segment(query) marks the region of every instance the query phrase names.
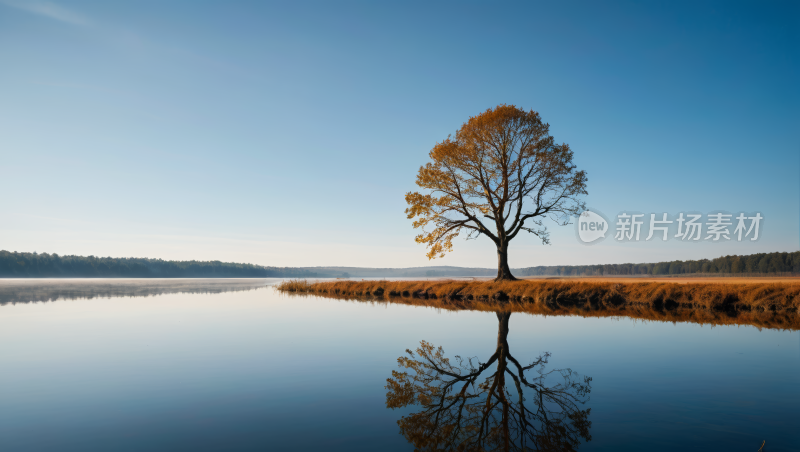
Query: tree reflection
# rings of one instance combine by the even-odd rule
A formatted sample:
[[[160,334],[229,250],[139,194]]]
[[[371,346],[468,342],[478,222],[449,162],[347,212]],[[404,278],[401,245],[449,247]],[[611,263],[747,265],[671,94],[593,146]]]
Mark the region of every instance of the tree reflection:
[[[419,450],[494,451],[576,451],[582,440],[589,441],[591,423],[588,419],[591,409],[580,409],[588,401],[591,388],[591,377],[581,377],[570,369],[544,370],[550,354],[546,353],[527,365],[523,365],[509,353],[508,339],[510,312],[498,312],[499,328],[496,352],[483,364],[475,358],[446,357],[442,348],[423,341],[416,351],[406,350],[407,355],[397,359],[401,371],[395,370],[387,381],[387,408],[397,408],[419,405],[423,410],[403,417],[398,422],[402,434]]]

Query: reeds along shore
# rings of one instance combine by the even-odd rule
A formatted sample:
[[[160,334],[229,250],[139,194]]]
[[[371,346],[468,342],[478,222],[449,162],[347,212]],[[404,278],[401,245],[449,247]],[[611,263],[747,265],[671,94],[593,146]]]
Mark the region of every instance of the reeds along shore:
[[[441,280],[435,281],[340,281],[310,282],[303,280],[292,280],[278,284],[277,289],[286,292],[315,294],[340,298],[363,298],[457,310],[474,310],[524,312],[555,315],[576,315],[597,317],[622,316],[661,321],[684,321],[707,324],[745,324],[768,328],[800,329],[800,285],[780,283],[701,283],[681,284],[665,282],[633,282],[629,283],[565,281],[510,281],[506,282]]]

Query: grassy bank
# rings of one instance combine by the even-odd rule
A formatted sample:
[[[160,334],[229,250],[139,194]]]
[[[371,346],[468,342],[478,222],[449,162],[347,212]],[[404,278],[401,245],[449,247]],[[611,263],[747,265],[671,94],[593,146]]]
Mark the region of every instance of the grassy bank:
[[[541,314],[597,316],[626,316],[658,321],[686,321],[715,324],[747,324],[772,328],[800,329],[800,284],[778,283],[703,283],[679,284],[667,282],[654,282],[538,281],[495,282],[489,281],[343,281],[310,282],[303,280],[285,281],[276,288],[284,292],[315,294],[340,298],[358,298],[435,307],[444,309],[503,310]]]

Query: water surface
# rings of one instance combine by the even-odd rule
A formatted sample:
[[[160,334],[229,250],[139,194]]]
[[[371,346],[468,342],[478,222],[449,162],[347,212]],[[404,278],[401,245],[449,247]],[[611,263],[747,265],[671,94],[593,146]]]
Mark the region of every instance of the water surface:
[[[28,281],[37,287],[1,294],[0,320],[0,451],[265,450],[414,450],[397,421],[425,412],[419,404],[387,409],[387,381],[398,368],[398,358],[426,342],[443,349],[446,357],[472,357],[484,364],[497,352],[500,321],[494,312],[440,311],[416,306],[283,295],[269,287],[275,280],[237,280],[228,287],[218,281],[176,281],[180,288],[160,283],[134,293],[88,287],[98,281],[71,281],[68,289]],[[544,371],[570,369],[579,375],[578,382],[589,376],[591,392],[580,397],[572,412],[587,411],[589,441],[580,440],[579,450],[757,450],[764,439],[768,450],[800,450],[800,332],[760,329],[754,327],[652,322],[622,318],[545,317],[514,312],[508,319],[507,349],[525,367],[547,351],[551,354]],[[553,388],[562,374],[551,374],[539,387]],[[534,408],[535,390],[525,390],[526,405]],[[478,378],[482,381],[498,368],[496,361]],[[511,376],[503,382],[512,395],[517,393]],[[527,371],[532,383],[542,366]]]

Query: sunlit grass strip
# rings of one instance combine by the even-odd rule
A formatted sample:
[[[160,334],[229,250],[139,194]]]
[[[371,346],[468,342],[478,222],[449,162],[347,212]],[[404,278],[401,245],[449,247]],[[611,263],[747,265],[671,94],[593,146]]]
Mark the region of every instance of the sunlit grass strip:
[[[450,281],[362,281],[310,282],[298,280],[283,282],[278,288],[288,293],[313,294],[356,302],[403,304],[449,310],[505,311],[547,315],[593,317],[626,317],[649,321],[684,322],[713,325],[750,325],[762,328],[800,330],[800,311],[797,307],[800,284],[768,283],[735,284],[611,283],[559,281],[524,281],[505,283]],[[513,294],[506,301],[503,295],[494,296],[500,288]],[[515,285],[513,292],[507,288],[507,284]]]
[[[722,311],[763,311],[800,313],[800,284],[782,283],[701,283],[681,284],[666,282],[638,282],[558,281],[508,281],[504,282],[443,280],[425,281],[334,281],[312,282],[304,280],[290,280],[277,285],[278,290],[289,292],[347,296],[368,296],[385,298],[398,297],[445,300],[453,302],[490,302],[494,305],[509,302],[529,304],[552,308],[581,307],[619,307],[627,305],[643,305],[657,309],[673,309],[678,307]]]

